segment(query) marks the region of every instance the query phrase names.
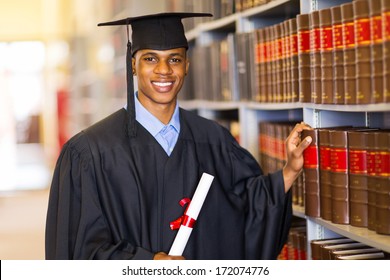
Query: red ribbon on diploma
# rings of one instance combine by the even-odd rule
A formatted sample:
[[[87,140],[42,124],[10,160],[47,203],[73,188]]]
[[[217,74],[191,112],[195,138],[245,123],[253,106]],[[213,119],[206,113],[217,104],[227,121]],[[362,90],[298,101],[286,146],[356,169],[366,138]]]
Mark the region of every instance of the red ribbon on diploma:
[[[183,215],[170,223],[170,226],[171,230],[175,230],[179,229],[181,225],[183,225],[190,228],[193,228],[194,224],[195,224],[196,220],[186,215],[187,210],[190,202],[191,200],[188,198],[184,198],[180,200],[179,204],[183,207],[187,204],[188,204],[185,210]]]

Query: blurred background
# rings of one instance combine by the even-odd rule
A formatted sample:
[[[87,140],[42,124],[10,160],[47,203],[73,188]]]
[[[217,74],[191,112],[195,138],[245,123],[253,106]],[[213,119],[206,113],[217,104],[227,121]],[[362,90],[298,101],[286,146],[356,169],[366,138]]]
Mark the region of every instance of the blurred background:
[[[62,146],[70,137],[84,128],[122,107],[125,103],[125,71],[126,27],[97,27],[97,23],[136,15],[166,11],[169,1],[136,0],[0,0],[0,205],[0,259],[44,259],[44,233],[48,194],[53,168]]]

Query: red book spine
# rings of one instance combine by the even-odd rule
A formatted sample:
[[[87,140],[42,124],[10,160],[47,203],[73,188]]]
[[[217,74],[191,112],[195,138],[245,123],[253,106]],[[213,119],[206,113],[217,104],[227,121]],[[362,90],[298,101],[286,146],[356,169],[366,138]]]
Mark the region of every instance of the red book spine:
[[[289,31],[290,29],[289,44],[290,66],[291,71],[290,76],[290,84],[291,102],[295,102],[299,101],[299,72],[298,49],[298,41],[297,26],[297,22],[296,18],[293,18],[289,20]]]
[[[318,136],[318,129],[312,130],[306,130],[302,131],[301,136],[302,140],[308,136],[311,136],[312,140],[309,147],[305,149],[303,155],[304,159],[303,176],[304,180],[305,214],[312,217],[321,217],[320,208],[320,186],[319,163]]]
[[[348,145],[347,130],[330,130],[330,144],[331,152],[330,150],[331,158],[331,175],[332,207],[332,222],[339,224],[349,224],[349,195],[348,184],[349,186],[348,177],[348,153],[347,149]]]
[[[370,20],[371,47],[371,56],[372,86],[372,90],[371,103],[379,103],[384,101],[383,86],[383,40],[381,8],[381,1],[373,0],[369,0]]]
[[[390,1],[386,0],[381,0],[382,8],[382,21],[383,43],[383,96],[383,102],[390,102]]]
[[[332,24],[333,48],[333,73],[334,87],[333,103],[338,104],[344,104],[344,72],[343,41],[342,31],[341,16],[341,10],[340,6],[335,6],[331,8]]]
[[[301,14],[297,16],[297,26],[298,60],[298,64],[299,86],[299,101],[304,103],[311,102],[311,69],[310,46],[310,39],[309,14]]]
[[[375,229],[377,233],[382,234],[390,234],[390,131],[382,131],[377,133],[376,134],[375,139],[376,151],[375,156],[376,184],[376,225]]]
[[[349,177],[350,217],[350,224],[354,226],[364,227],[368,227],[368,196],[367,173],[367,133],[370,132],[358,131],[348,131],[348,141]]]
[[[376,226],[376,191],[375,187],[376,183],[375,162],[375,156],[376,152],[375,143],[375,133],[367,133],[367,155],[366,159],[367,163],[367,177],[368,199],[368,223],[367,228],[371,230],[375,230]]]
[[[334,49],[332,30],[332,20],[330,7],[319,11],[320,31],[320,46],[321,68],[321,104],[333,104],[333,47]]]
[[[368,0],[357,0],[353,2],[354,19],[355,31],[356,72],[356,104],[366,104],[370,103],[371,99],[371,46],[370,22],[369,13],[369,7]]]
[[[310,44],[311,66],[311,81],[312,79],[311,88],[311,99],[312,103],[321,104],[321,92],[322,88],[321,83],[321,55],[320,51],[321,43],[319,20],[319,11],[314,11],[310,13]]]
[[[332,207],[331,184],[331,165],[329,139],[329,129],[320,129],[319,132],[320,166],[320,194],[321,218],[328,220],[332,220]]]
[[[348,3],[341,5],[342,29],[343,42],[344,72],[344,94],[345,92],[344,100],[345,104],[356,104],[356,78],[355,55],[355,36],[353,16],[353,8],[352,3]]]

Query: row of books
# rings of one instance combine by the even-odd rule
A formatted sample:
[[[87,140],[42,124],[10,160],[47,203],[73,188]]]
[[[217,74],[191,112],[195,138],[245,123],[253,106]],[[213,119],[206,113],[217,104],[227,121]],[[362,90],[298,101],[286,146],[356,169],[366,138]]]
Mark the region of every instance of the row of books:
[[[259,6],[263,5],[269,2],[276,1],[274,0],[235,0],[235,6],[236,12],[239,12]]]
[[[230,34],[225,38],[208,46],[195,46],[191,61],[195,64],[193,98],[198,99],[225,101],[247,100],[259,102],[297,102],[321,104],[364,104],[390,102],[390,16],[390,2],[385,0],[357,0],[352,2],[303,14],[276,24],[255,30],[251,32]]]
[[[304,167],[303,178],[305,206],[305,214],[312,217],[319,217],[337,224],[348,224],[359,227],[365,227],[379,234],[390,234],[390,131],[370,128],[348,127],[335,127],[302,131],[301,135],[302,139],[310,135],[313,140],[304,153]]]
[[[285,164],[286,160],[285,141],[297,122],[291,122],[287,121],[283,122],[259,122],[259,128],[258,147],[259,155],[258,153],[259,162],[265,174],[272,173],[283,168]],[[303,182],[303,172],[292,185],[292,203],[303,208],[305,204]]]
[[[213,20],[221,18],[259,6],[275,0],[166,0],[166,6],[167,10],[171,11],[192,12],[207,12],[213,15]],[[184,21],[185,30],[190,30],[194,28],[197,24],[209,21],[211,18],[189,18]]]
[[[310,246],[313,260],[358,260],[389,259],[390,257],[389,253],[387,253],[379,249],[371,247],[365,244],[357,242],[351,239],[342,237],[340,238],[326,239],[322,239],[314,240],[310,241]]]
[[[356,0],[352,2],[312,12],[308,14],[301,14],[296,17],[297,27],[299,82],[299,98],[301,102],[309,102],[323,104],[364,104],[390,102],[390,85],[388,81],[390,77],[390,21],[388,15],[390,8],[390,2],[386,0]]]
[[[307,231],[305,221],[297,218],[297,220],[293,220],[292,225],[289,232],[287,242],[276,259],[281,260],[307,260]]]
[[[166,0],[166,7],[168,11],[193,12],[205,12],[210,13],[214,16],[212,18],[208,17],[190,18],[184,20],[183,23],[185,30],[188,31],[194,28],[199,24],[214,20],[228,16],[237,12],[237,3],[240,8],[240,1],[232,0]]]

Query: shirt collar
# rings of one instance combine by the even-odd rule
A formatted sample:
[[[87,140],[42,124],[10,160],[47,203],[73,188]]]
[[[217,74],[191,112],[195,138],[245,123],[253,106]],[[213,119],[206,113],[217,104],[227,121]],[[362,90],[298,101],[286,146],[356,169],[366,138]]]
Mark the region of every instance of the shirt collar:
[[[135,95],[135,106],[136,120],[147,130],[155,137],[165,126],[172,126],[176,131],[179,135],[180,130],[179,109],[178,103],[177,103],[172,117],[169,123],[165,125],[152,114],[139,102],[138,97],[138,91]]]

